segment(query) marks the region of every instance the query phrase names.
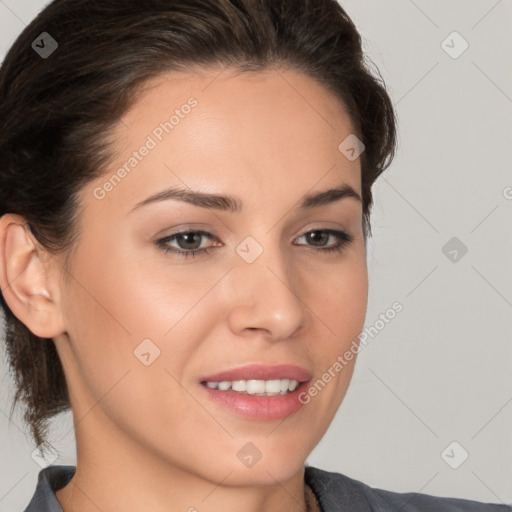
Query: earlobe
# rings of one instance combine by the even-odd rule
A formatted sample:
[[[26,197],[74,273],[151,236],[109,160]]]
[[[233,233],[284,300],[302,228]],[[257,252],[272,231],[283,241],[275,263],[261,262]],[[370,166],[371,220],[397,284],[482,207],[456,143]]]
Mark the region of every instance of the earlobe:
[[[58,282],[55,278],[55,273],[49,272],[51,264],[48,260],[46,250],[37,248],[38,243],[34,238],[24,218],[14,214],[5,214],[0,219],[0,285],[4,298],[14,315],[35,335],[44,338],[52,338],[66,331],[58,301]]]

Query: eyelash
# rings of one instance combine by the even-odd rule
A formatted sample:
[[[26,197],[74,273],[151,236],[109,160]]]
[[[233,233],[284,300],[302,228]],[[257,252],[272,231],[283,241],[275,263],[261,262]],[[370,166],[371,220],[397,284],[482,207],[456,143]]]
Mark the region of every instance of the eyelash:
[[[197,230],[195,231],[190,230],[175,233],[159,240],[156,243],[164,253],[172,253],[187,258],[191,256],[194,257],[199,254],[208,254],[210,248],[183,250],[169,247],[167,244],[180,236],[190,234],[199,234],[211,240],[215,237],[206,231]],[[353,236],[344,231],[329,229],[313,229],[303,234],[300,238],[311,233],[325,233],[333,236],[340,241],[335,246],[318,248],[313,246],[310,248],[316,252],[323,253],[340,252],[353,241]]]

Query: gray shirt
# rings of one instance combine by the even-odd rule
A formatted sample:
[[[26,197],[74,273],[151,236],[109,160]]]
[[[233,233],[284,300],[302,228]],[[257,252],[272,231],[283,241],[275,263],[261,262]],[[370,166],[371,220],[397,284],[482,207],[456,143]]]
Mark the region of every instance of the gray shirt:
[[[439,497],[418,493],[400,493],[374,488],[339,473],[329,472],[310,466],[305,465],[305,480],[312,489],[323,512],[430,512],[461,512],[465,511],[484,512],[512,512],[512,506],[505,504],[489,504],[463,499]],[[75,466],[56,465],[47,467],[39,472],[37,487],[31,500],[24,512],[63,512],[55,494],[56,490],[65,486],[71,479],[75,472]]]

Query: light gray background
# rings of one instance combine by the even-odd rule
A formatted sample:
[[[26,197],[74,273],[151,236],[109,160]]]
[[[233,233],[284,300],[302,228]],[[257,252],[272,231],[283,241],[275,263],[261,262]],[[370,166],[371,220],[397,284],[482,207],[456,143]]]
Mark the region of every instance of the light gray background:
[[[511,364],[512,260],[512,146],[511,142],[512,108],[512,0],[346,0],[342,2],[365,39],[365,48],[381,71],[397,109],[400,127],[400,147],[395,161],[374,186],[375,201],[372,222],[374,236],[369,243],[370,292],[367,323],[369,327],[397,300],[404,309],[361,350],[351,387],[326,436],[307,461],[323,469],[340,472],[376,487],[403,492],[411,491],[512,504],[512,379]],[[0,512],[23,510],[32,495],[40,468],[30,456],[34,448],[17,414],[9,424],[7,417],[12,392],[4,363],[0,368],[2,392],[0,408]],[[0,0],[0,53],[2,57],[22,29],[47,2],[32,0]],[[57,464],[75,464],[75,452],[70,413],[57,419],[52,439],[60,455]],[[442,48],[443,41],[455,30],[470,44],[467,50],[455,60]],[[455,236],[469,249],[456,263],[444,255],[441,248]],[[450,37],[445,44],[452,53],[461,48],[459,39]],[[470,456],[456,469],[449,467],[460,461],[464,449]],[[460,445],[446,455],[441,454],[454,440]]]

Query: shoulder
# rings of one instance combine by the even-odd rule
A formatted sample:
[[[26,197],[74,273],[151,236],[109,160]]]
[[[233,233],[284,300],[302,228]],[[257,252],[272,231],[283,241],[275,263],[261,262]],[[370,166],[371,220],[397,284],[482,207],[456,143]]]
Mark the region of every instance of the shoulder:
[[[69,466],[58,465],[54,466],[49,466],[43,469],[39,472],[37,486],[31,500],[23,512],[63,512],[55,493],[59,489],[65,486],[72,478],[76,470],[76,466]]]
[[[375,488],[339,473],[329,472],[310,466],[305,466],[305,478],[317,497],[323,512],[333,512],[346,509],[355,512],[460,512],[512,512],[512,506],[504,504],[486,503],[463,499],[441,497],[411,492],[401,493]]]

